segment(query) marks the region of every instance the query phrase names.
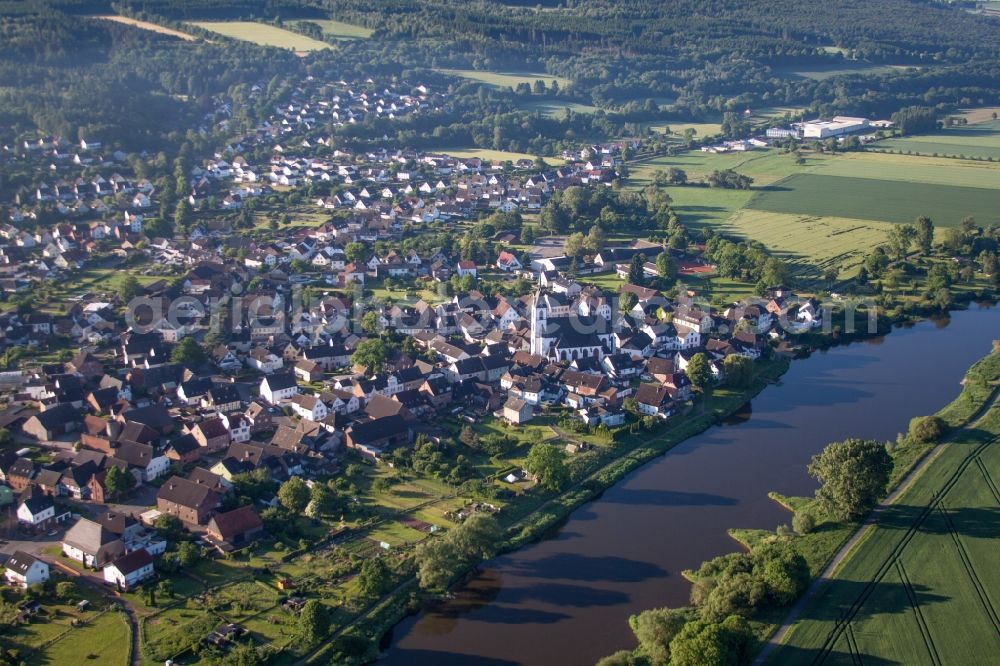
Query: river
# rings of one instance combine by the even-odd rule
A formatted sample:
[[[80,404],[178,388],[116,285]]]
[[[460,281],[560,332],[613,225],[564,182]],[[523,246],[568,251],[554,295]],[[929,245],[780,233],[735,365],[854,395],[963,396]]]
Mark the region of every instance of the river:
[[[690,587],[680,572],[714,556],[738,549],[725,530],[732,527],[772,529],[792,516],[766,497],[771,489],[790,495],[811,494],[816,484],[804,471],[809,459],[829,442],[852,436],[891,439],[906,428],[910,417],[934,412],[958,395],[962,375],[971,364],[989,351],[991,340],[1000,336],[1000,308],[972,306],[970,310],[893,331],[889,336],[834,348],[793,363],[778,385],[766,388],[738,417],[691,438],[608,489],[601,498],[576,510],[562,527],[541,542],[494,559],[451,600],[403,621],[395,628],[380,663],[403,666],[468,664],[545,666],[593,664],[599,657],[636,645],[626,620],[630,614],[652,607],[686,605]]]

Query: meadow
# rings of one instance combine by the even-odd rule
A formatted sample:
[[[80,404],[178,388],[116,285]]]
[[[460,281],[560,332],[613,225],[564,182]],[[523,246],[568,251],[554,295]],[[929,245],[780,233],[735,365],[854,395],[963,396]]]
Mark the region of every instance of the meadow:
[[[557,82],[560,88],[565,88],[570,86],[572,82],[568,79],[550,74],[544,73],[516,72],[494,72],[478,70],[446,69],[437,69],[441,73],[480,82],[488,85],[500,88],[505,87],[515,88],[523,82],[533,86],[536,80],[542,80],[548,87],[553,80]]]
[[[476,148],[441,148],[439,151],[450,156],[458,158],[480,158],[484,160],[512,161],[516,161],[520,159],[527,159],[534,160],[536,156],[526,153],[521,153],[508,151]],[[546,157],[545,160],[548,165],[558,165],[563,162],[560,158]]]
[[[883,222],[863,221],[838,217],[820,217],[805,215],[776,213],[754,210],[741,210],[717,226],[725,233],[759,241],[789,264],[791,268],[803,278],[819,278],[826,269],[835,268],[840,271],[839,278],[846,279],[856,275],[865,256],[874,247],[884,242],[886,231],[893,225]]]
[[[991,189],[950,185],[800,173],[790,176],[759,192],[748,202],[748,208],[771,212],[815,216],[829,216],[902,223],[908,223],[923,215],[931,217],[938,226],[956,226],[964,216],[972,216],[981,224],[994,224],[1000,221],[1000,192]]]
[[[991,159],[1000,161],[1000,121],[991,121],[976,124],[946,129],[937,133],[895,138],[881,141],[872,147],[876,150],[886,150],[908,152],[922,155],[975,158],[987,160]]]
[[[881,65],[864,61],[841,60],[828,63],[811,64],[799,66],[781,67],[775,68],[776,72],[783,76],[790,76],[821,81],[843,75],[870,75],[886,73],[906,67],[895,65]]]
[[[1000,578],[995,566],[996,515],[998,510],[997,480],[1000,476],[1000,410],[996,406],[975,426],[961,431],[906,492],[878,518],[876,524],[844,562],[831,580],[810,602],[784,644],[771,655],[770,663],[986,664],[1000,651],[1000,634],[997,630]]]
[[[980,188],[991,188],[1000,190],[1000,163],[994,163],[970,160],[961,160],[943,157],[929,157],[872,152],[855,152],[841,154],[816,162],[816,168],[810,172],[825,175],[862,178],[880,180],[901,181]]]
[[[299,53],[331,48],[329,44],[290,31],[266,24],[249,21],[197,21],[190,24],[209,31],[214,32],[229,38],[247,41],[260,45],[294,50]]]
[[[666,133],[668,129],[670,133],[677,135],[682,135],[688,129],[694,129],[696,137],[703,137],[716,135],[721,133],[721,123],[707,123],[691,122],[680,120],[673,121],[667,120],[661,120],[643,124],[643,129],[647,129],[657,133]]]
[[[366,27],[352,24],[330,19],[311,19],[307,21],[295,21],[290,23],[313,23],[319,25],[325,37],[340,41],[360,39],[368,39],[374,31]]]
[[[536,111],[547,117],[557,119],[563,118],[567,108],[573,113],[592,114],[599,110],[597,106],[583,104],[576,102],[553,99],[548,100],[528,101],[521,105],[521,108],[528,111]]]
[[[805,164],[801,165],[796,164],[794,156],[773,150],[752,150],[743,152],[715,153],[693,151],[671,156],[660,156],[631,164],[629,183],[638,187],[644,187],[653,177],[656,171],[665,171],[672,166],[682,169],[687,173],[689,182],[702,179],[715,170],[732,169],[753,178],[755,186],[766,185],[819,164],[827,158],[811,154],[807,155]],[[671,188],[671,197],[675,191],[681,188]]]

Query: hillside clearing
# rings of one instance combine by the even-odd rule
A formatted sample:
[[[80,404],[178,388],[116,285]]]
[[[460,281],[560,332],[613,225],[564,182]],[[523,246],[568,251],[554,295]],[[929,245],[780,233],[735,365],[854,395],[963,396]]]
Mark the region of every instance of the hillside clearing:
[[[330,19],[309,19],[300,21],[291,21],[290,24],[309,23],[317,24],[320,28],[324,36],[330,38],[341,41],[369,38],[374,31],[366,27]]]
[[[153,23],[118,15],[94,15],[87,18],[112,21],[114,22],[131,26],[169,36],[175,37],[187,41],[194,41],[199,39],[193,35]]]
[[[197,21],[189,24],[231,38],[250,42],[263,46],[268,46],[293,50],[297,53],[305,53],[312,51],[331,48],[329,44],[290,31],[266,24],[249,21]]]

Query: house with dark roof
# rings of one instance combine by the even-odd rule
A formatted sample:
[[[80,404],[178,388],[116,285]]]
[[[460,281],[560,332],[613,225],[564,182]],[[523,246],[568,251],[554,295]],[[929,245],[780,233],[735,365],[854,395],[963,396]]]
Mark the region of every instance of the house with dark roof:
[[[98,523],[85,518],[80,518],[65,534],[62,541],[62,551],[64,555],[89,567],[102,567],[107,563],[115,560],[125,552],[125,546],[121,538]]]
[[[157,494],[157,507],[161,512],[176,516],[189,525],[205,525],[221,504],[221,495],[207,486],[178,476],[174,476],[162,485]]]
[[[61,403],[49,407],[28,419],[22,428],[23,432],[41,441],[51,440],[61,435],[78,430],[82,419],[78,410],[68,403]]]
[[[407,421],[400,414],[395,414],[367,421],[356,422],[347,428],[345,432],[345,440],[348,447],[356,450],[363,456],[374,460],[380,457],[387,451],[394,447],[409,445],[412,440],[412,431]]]
[[[211,518],[206,529],[206,536],[221,549],[226,552],[249,545],[255,541],[263,531],[264,527],[262,521],[252,506],[244,506],[227,512],[217,514]]]
[[[104,566],[103,571],[105,582],[114,585],[121,591],[129,591],[142,582],[151,578],[155,575],[154,568],[154,560],[151,554],[144,548],[139,548],[118,558],[112,563]]]
[[[8,584],[25,589],[33,585],[44,583],[49,580],[49,564],[23,551],[18,550],[5,562],[5,579]]]
[[[151,445],[125,441],[120,443],[113,451],[113,457],[126,463],[136,476],[139,482],[150,482],[167,473],[170,469],[171,462],[165,455],[158,453]]]
[[[266,376],[262,381],[260,387],[260,396],[272,404],[277,404],[283,401],[298,393],[299,389],[297,385],[295,375],[291,373],[277,373]]]

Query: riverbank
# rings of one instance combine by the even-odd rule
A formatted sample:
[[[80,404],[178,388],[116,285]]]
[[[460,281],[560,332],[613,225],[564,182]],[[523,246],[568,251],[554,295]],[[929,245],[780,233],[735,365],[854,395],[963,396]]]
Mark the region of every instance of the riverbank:
[[[504,545],[503,552],[509,553],[535,543],[551,534],[563,525],[569,515],[587,503],[600,499],[607,489],[617,484],[641,467],[728,417],[742,411],[748,400],[758,395],[769,383],[783,376],[790,364],[782,359],[780,369],[772,368],[758,376],[756,385],[748,390],[735,393],[718,392],[712,399],[712,407],[700,415],[697,410],[688,417],[680,418],[653,438],[643,435],[627,438],[613,446],[613,459],[607,459],[596,469],[575,480],[571,488],[558,495],[538,498],[531,510],[507,517],[505,525],[511,538]],[[472,594],[476,598],[493,593],[483,588],[484,582],[476,576]],[[891,328],[887,319],[883,319],[875,337],[883,335]],[[397,603],[399,619],[406,615],[406,598]],[[844,343],[874,337],[865,335],[849,339],[842,335],[837,342]],[[689,501],[686,495],[669,498],[671,504],[681,498],[685,504]],[[466,611],[447,609],[445,617],[453,617],[452,613]],[[440,605],[435,604],[434,616],[440,618]],[[904,324],[917,323],[915,319],[905,318]],[[864,353],[864,346],[859,346],[856,351]],[[459,595],[464,595],[467,588],[463,587]],[[473,608],[482,602],[472,601]],[[457,608],[466,607],[464,600]],[[464,574],[457,582],[465,580]],[[446,608],[456,604],[446,603]],[[700,501],[700,494],[693,498]]]

